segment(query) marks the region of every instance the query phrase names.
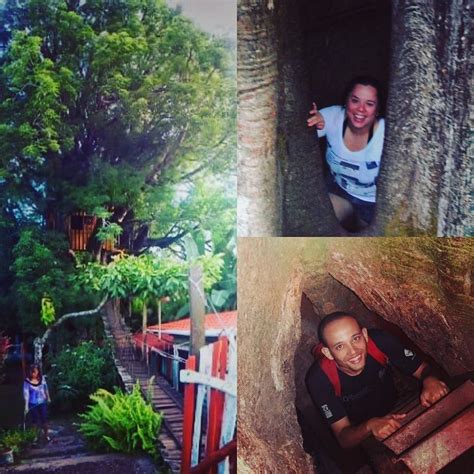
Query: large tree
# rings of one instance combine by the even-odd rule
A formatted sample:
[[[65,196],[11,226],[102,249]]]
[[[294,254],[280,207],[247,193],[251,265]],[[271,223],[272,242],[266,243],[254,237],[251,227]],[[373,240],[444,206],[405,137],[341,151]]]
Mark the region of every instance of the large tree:
[[[73,261],[58,238],[44,232],[47,220],[58,233],[63,233],[61,222],[71,213],[80,210],[100,217],[88,250],[97,258],[102,254],[100,241],[124,231],[130,236],[128,253],[142,254],[152,247],[168,247],[184,259],[182,240],[185,235],[201,236],[209,252],[219,253],[234,236],[235,196],[234,171],[235,126],[234,61],[231,40],[213,38],[198,30],[176,10],[169,9],[163,0],[66,1],[58,0],[9,0],[1,12],[0,42],[2,48],[0,56],[0,228],[4,229],[0,243],[0,252],[6,259],[0,273],[0,299],[10,298],[23,330],[38,332],[40,300],[46,292],[53,300],[59,314],[91,307],[90,300],[81,302],[80,295],[69,282],[74,274]]]
[[[135,0],[111,1],[19,0],[8,3],[3,12],[3,53],[0,75],[0,208],[14,220],[21,216],[40,218],[47,212],[59,213],[64,216],[75,210],[95,212],[99,207],[112,213],[105,221],[133,229],[133,247],[138,251],[144,248],[163,197],[171,196],[173,184],[227,168],[232,158],[233,81],[228,52],[223,41],[214,40],[198,30],[177,11],[169,9],[163,0]],[[169,229],[160,229],[168,239],[181,236],[180,227],[170,224]],[[96,241],[93,250],[98,251],[101,245]]]

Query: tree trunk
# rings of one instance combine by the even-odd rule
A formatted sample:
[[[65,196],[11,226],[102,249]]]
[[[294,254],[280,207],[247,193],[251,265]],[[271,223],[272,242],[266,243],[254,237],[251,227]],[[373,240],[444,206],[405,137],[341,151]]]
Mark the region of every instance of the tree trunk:
[[[392,0],[392,38],[391,83],[389,93],[386,138],[378,189],[377,214],[374,235],[411,235],[424,233],[441,236],[454,236],[467,235],[472,229],[469,210],[469,193],[471,189],[471,164],[467,158],[469,106],[470,102],[469,83],[469,2],[465,0],[454,0],[447,2],[428,0]]]
[[[240,236],[274,236],[281,234],[280,197],[280,184],[276,158],[277,75],[277,58],[275,46],[275,32],[274,13],[270,8],[272,2],[257,0],[240,0],[238,6],[238,28],[239,32],[238,51],[238,92],[239,108],[238,125],[238,231]]]
[[[472,166],[468,158],[468,142],[470,101],[469,84],[469,6],[467,0],[440,1],[430,0],[392,0],[392,36],[391,73],[384,153],[378,184],[376,220],[363,234],[376,236],[393,235],[397,236],[425,234],[443,236],[471,235],[474,225],[469,211]],[[311,101],[301,45],[301,20],[297,18],[298,10],[292,2],[282,0],[277,3],[279,17],[268,7],[274,3],[263,0],[241,0],[238,8],[239,62],[239,186],[238,223],[240,236],[307,235],[340,235],[344,233],[336,221],[322,180],[321,161],[316,145],[306,127],[307,108]],[[276,117],[276,89],[279,80],[281,88],[280,106]],[[279,76],[276,70],[277,54],[279,63]],[[278,35],[274,28],[278,19]]]
[[[315,128],[308,129],[306,122],[313,100],[311,96],[308,68],[304,60],[302,22],[300,16],[300,9],[290,2],[282,2],[277,4],[279,40],[278,49],[279,77],[280,92],[279,97],[279,117],[277,157],[281,165],[283,192],[282,234],[286,236],[329,236],[346,234],[335,217],[324,181],[323,163]]]
[[[191,324],[190,337],[190,355],[198,355],[200,348],[205,345],[205,306],[203,284],[203,274],[201,266],[194,266],[190,268],[189,275],[189,291],[190,313]]]

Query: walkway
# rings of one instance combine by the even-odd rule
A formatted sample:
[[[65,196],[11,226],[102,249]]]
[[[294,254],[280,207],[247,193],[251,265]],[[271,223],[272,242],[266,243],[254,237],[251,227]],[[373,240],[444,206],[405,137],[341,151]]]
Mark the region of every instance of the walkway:
[[[183,426],[183,400],[181,395],[173,389],[163,377],[155,375],[151,389],[151,397],[154,410],[162,413],[164,417],[159,439],[161,445],[159,449],[164,459],[168,464],[173,473],[180,473]],[[131,390],[137,379],[141,386],[143,394],[146,395],[148,390],[150,377],[149,369],[145,362],[138,359],[134,350],[131,332],[121,319],[116,317],[111,302],[105,306],[105,313],[103,317],[106,335],[114,341],[115,349],[115,363],[127,391]]]
[[[50,422],[50,434],[53,438],[49,443],[41,442],[37,445],[30,448],[22,454],[20,464],[0,467],[1,472],[6,474],[23,473],[35,473],[52,472],[63,474],[81,473],[100,474],[105,472],[109,474],[129,472],[144,474],[152,474],[156,473],[156,467],[148,456],[130,456],[123,454],[97,454],[88,449],[83,438],[73,424],[71,419],[55,419]]]

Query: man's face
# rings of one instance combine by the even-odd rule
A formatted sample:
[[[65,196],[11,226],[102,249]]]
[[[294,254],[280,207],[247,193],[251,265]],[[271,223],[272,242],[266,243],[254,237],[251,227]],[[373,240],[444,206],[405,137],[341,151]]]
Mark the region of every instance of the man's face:
[[[323,354],[330,359],[335,361],[338,367],[347,374],[352,376],[360,374],[363,370],[366,363],[368,334],[365,328],[361,329],[357,321],[351,317],[348,316],[328,324],[324,331],[324,336],[326,340],[327,346],[322,349]]]

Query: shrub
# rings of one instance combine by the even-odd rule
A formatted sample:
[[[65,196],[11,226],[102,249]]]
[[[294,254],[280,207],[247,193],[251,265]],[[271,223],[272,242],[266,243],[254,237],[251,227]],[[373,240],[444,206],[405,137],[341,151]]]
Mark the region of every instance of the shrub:
[[[71,402],[76,405],[84,405],[87,401],[90,395],[95,392],[98,388],[112,388],[116,382],[116,372],[112,357],[110,347],[101,348],[96,346],[91,342],[84,342],[75,348],[67,347],[60,352],[57,356],[52,359],[51,368],[48,379],[52,396],[55,401],[64,402]]]
[[[8,448],[12,449],[14,454],[18,454],[25,449],[28,444],[33,442],[36,438],[36,429],[29,429],[24,431],[17,429],[12,430],[4,431],[0,433],[0,446],[4,446]]]
[[[157,448],[157,441],[162,419],[162,415],[154,412],[152,406],[143,399],[141,395],[138,381],[130,395],[118,390],[113,394],[103,389],[98,390],[95,394],[90,397],[95,403],[89,407],[86,413],[78,415],[85,420],[80,425],[79,431],[95,446],[110,451],[117,451],[128,453],[143,451],[151,455],[156,459],[158,455]]]

